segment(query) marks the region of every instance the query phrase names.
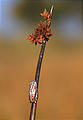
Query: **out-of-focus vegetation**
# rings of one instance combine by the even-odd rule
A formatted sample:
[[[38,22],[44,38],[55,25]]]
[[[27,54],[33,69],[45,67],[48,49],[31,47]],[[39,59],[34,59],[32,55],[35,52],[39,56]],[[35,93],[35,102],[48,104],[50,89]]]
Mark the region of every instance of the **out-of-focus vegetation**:
[[[11,0],[0,1],[3,6],[1,9],[3,14],[1,19],[2,23],[0,27],[0,61],[0,120],[25,120],[29,119],[30,105],[28,98],[28,86],[30,81],[34,79],[36,68],[39,52],[41,46],[37,46],[33,45],[29,41],[25,39],[28,33],[32,33],[39,22],[41,18],[40,15],[44,8],[47,8],[49,11],[52,4],[54,5],[54,8],[52,24],[52,29],[53,35],[47,44],[45,53],[42,66],[39,87],[39,97],[37,113],[37,120],[81,120],[83,119],[83,37],[82,33],[83,33],[81,26],[83,21],[83,2],[81,1],[53,1],[47,2],[49,1],[17,0],[19,1]]]

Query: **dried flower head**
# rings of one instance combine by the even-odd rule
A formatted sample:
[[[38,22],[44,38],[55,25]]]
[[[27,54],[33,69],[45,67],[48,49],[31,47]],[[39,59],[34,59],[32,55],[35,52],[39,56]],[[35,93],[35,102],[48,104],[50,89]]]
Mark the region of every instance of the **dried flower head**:
[[[45,8],[44,13],[41,13],[41,16],[43,16],[45,20],[43,23],[41,20],[39,25],[38,23],[38,27],[34,30],[34,34],[30,34],[29,37],[25,38],[28,39],[31,41],[31,42],[37,44],[35,45],[39,44],[43,44],[41,43],[48,41],[50,36],[52,35],[51,32],[50,23],[49,23],[51,20],[51,16],[46,10]]]
[[[41,13],[41,16],[45,18],[44,19],[48,20],[46,21],[51,21],[51,17],[50,12],[49,14],[45,8],[44,13]]]

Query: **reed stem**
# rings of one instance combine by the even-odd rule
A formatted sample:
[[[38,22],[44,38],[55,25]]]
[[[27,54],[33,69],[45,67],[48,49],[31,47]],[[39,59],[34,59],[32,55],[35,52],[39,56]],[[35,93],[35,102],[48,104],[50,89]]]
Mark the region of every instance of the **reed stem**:
[[[35,76],[35,80],[37,84],[37,92],[38,90],[39,79],[41,67],[44,53],[46,44],[46,42],[44,42],[43,44],[42,42],[41,49],[39,56],[37,67]],[[30,116],[29,120],[35,120],[36,115],[37,103],[38,102],[35,103],[34,101],[31,106]],[[52,17],[53,7],[52,5],[50,12],[50,13]],[[50,24],[51,24],[51,22],[47,23]]]

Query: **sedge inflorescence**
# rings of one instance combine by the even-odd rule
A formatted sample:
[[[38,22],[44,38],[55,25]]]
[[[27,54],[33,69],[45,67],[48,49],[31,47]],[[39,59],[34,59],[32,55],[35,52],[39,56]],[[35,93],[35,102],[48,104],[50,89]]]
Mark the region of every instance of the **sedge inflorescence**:
[[[26,39],[28,39],[32,42],[30,43],[35,43],[35,45],[39,44],[43,44],[41,43],[48,41],[50,36],[52,35],[51,32],[50,24],[51,20],[51,14],[47,12],[46,8],[42,14],[41,12],[41,16],[46,20],[44,22],[40,21],[40,25],[39,23],[38,26],[34,31],[34,35],[33,33],[29,35]]]

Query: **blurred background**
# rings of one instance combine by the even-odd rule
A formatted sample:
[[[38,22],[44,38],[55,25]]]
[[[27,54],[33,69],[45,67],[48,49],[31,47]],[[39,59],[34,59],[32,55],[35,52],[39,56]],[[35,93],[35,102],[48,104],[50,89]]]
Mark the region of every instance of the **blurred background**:
[[[41,71],[39,87],[39,97],[37,111],[37,120],[83,120],[83,63],[83,0],[27,0],[0,0],[0,120],[29,120],[30,104],[28,98],[28,87],[30,80],[34,80],[37,62],[41,46],[36,46],[31,44],[29,40],[25,40],[28,34],[34,32],[34,28],[35,28],[42,18],[40,14],[45,8],[49,11],[52,5],[54,5],[53,17],[51,26],[53,35],[47,44],[45,52]]]

